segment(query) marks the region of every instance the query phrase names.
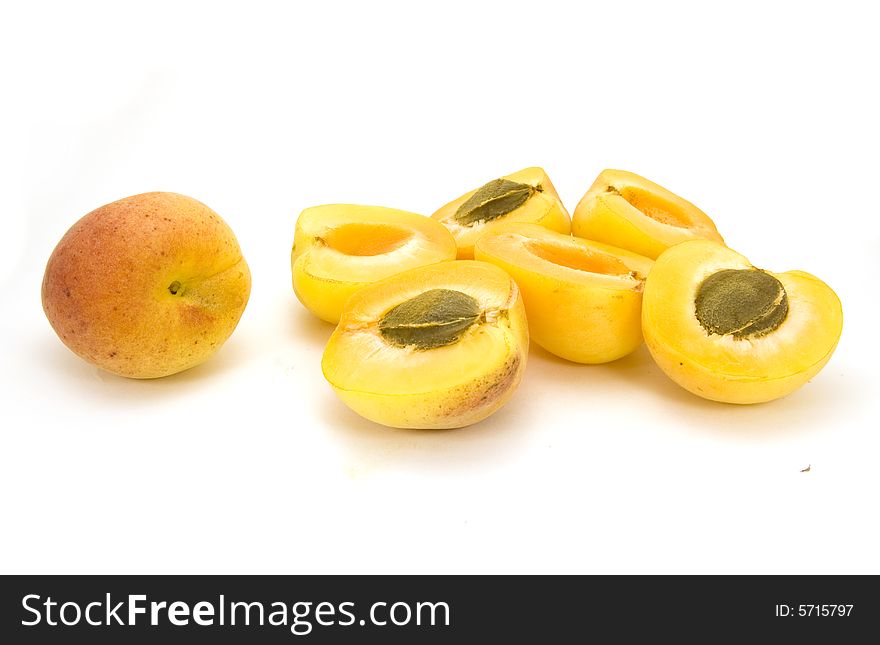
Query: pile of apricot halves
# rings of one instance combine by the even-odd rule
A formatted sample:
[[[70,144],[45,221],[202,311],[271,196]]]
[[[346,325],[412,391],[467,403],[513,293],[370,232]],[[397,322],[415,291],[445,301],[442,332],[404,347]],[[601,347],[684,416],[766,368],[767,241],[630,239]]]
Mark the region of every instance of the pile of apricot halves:
[[[725,246],[712,220],[696,206],[652,182],[626,171],[606,170],[599,175],[570,217],[547,175],[541,168],[528,168],[490,182],[455,199],[429,217],[379,206],[327,205],[305,209],[297,220],[291,260],[294,293],[311,312],[336,326],[322,357],[323,373],[339,397],[358,414],[383,425],[405,428],[455,428],[481,421],[507,402],[524,376],[530,338],[553,355],[581,364],[607,363],[632,353],[644,339],[655,361],[670,378],[691,393],[716,401],[745,404],[769,401],[787,395],[817,374],[830,358],[842,331],[842,308],[837,296],[824,282],[800,270],[776,274],[752,266],[745,257]],[[108,204],[84,216],[62,238],[48,262],[42,288],[44,312],[62,341],[83,359],[115,373],[132,378],[157,378],[190,368],[209,358],[234,331],[250,295],[250,272],[233,233],[218,215],[199,201],[172,193],[144,193]]]
[[[382,207],[328,205],[305,209],[298,219],[292,256],[293,287],[301,302],[318,317],[337,325],[323,354],[324,375],[343,402],[364,417],[387,426],[411,428],[452,428],[479,422],[507,402],[523,377],[530,339],[562,359],[585,364],[606,363],[632,353],[644,339],[655,361],[671,379],[694,394],[717,401],[745,404],[769,401],[791,393],[817,373],[830,358],[842,330],[840,299],[825,283],[805,272],[772,273],[752,266],[745,257],[725,246],[712,220],[696,206],[647,179],[626,171],[606,170],[600,174],[570,217],[546,173],[541,168],[528,168],[490,182],[455,199],[429,217]]]

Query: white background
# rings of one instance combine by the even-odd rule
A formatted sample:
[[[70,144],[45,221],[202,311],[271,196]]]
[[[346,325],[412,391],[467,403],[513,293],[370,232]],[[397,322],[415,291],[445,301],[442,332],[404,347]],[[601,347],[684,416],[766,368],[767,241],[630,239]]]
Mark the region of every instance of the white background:
[[[7,572],[287,572],[641,572],[880,573],[877,277],[880,273],[878,41],[869,3],[639,3],[509,2],[291,3],[4,3],[0,24],[2,192],[0,362],[0,570]],[[696,203],[714,219],[729,245],[769,270],[803,269],[821,277],[837,291],[845,308],[845,333],[828,367],[801,391],[771,404],[741,408],[696,399],[665,378],[644,349],[616,363],[592,368],[563,362],[534,347],[524,381],[511,403],[487,421],[463,430],[430,432],[388,430],[361,419],[338,402],[319,372],[321,352],[332,328],[311,318],[291,293],[289,255],[296,216],[303,207],[330,202],[378,204],[426,213],[485,181],[530,165],[544,166],[571,211],[602,168],[623,168],[645,175]],[[89,210],[124,196],[154,190],[185,192],[214,208],[234,228],[253,273],[252,298],[237,331],[213,360],[184,374],[149,382],[120,379],[83,363],[58,341],[41,311],[39,289],[45,261],[66,229]]]

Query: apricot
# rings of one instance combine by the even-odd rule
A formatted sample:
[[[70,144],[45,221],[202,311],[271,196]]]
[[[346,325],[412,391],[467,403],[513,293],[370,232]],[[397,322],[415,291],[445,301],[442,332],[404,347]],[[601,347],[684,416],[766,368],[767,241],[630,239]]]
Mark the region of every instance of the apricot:
[[[57,245],[47,263],[42,285],[42,303],[48,320],[64,344],[83,359],[115,374],[135,378],[156,378],[182,371],[207,360],[232,334],[248,302],[251,285],[250,272],[232,230],[215,212],[197,200],[175,193],[155,192],[125,198],[91,211],[72,226]]]
[[[465,194],[440,208],[432,216],[450,230],[456,241],[459,259],[474,259],[474,242],[483,233],[496,227],[503,222],[530,222],[567,235],[571,229],[571,219],[548,176],[540,167],[530,167],[491,181],[479,188]]]
[[[661,369],[674,381],[692,393],[716,401],[744,404],[770,401],[790,394],[817,374],[830,358],[840,337],[843,317],[840,301],[832,289],[818,278],[801,271],[774,273],[753,267],[745,257],[716,242],[701,240],[683,243],[668,250],[658,258],[647,279],[644,292],[642,325],[647,346]]]
[[[624,248],[655,260],[665,249],[682,242],[695,239],[707,239],[724,243],[711,219],[696,206],[659,185],[631,172],[616,170],[603,170],[576,207],[572,221],[572,231],[575,236],[602,242]]]
[[[504,405],[519,385],[527,361],[528,333],[524,308],[517,285],[504,271],[490,264],[474,261],[449,261],[407,271],[360,289],[347,302],[340,321],[326,347],[322,361],[323,374],[343,402],[366,419],[391,427],[433,429],[463,427],[484,419]]]
[[[641,301],[644,281],[653,263],[650,259],[616,247],[557,233],[533,224],[511,223],[500,229],[485,233],[475,243],[475,257],[499,266],[512,276],[522,291],[531,339],[551,353],[571,361],[582,363],[605,363],[629,354],[641,344]]]
[[[293,289],[303,305],[323,320],[335,324],[339,321],[345,301],[355,292],[367,285],[405,270],[456,258],[456,245],[451,235],[442,225],[428,217],[409,212],[376,206],[342,205],[323,205],[303,210],[297,221],[291,259]]]

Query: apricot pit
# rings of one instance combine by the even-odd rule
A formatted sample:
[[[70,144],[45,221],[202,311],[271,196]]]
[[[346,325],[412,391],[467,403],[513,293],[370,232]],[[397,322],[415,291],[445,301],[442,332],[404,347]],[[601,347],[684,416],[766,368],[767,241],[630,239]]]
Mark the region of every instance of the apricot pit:
[[[419,350],[431,349],[451,344],[459,340],[460,336],[478,319],[480,312],[479,304],[475,298],[459,291],[447,289],[432,289],[397,305],[383,315],[379,322],[379,330],[383,338],[388,342],[399,347],[411,346]]]
[[[722,335],[729,334],[738,339],[763,336],[774,331],[781,325],[788,313],[788,299],[784,287],[780,281],[768,273],[757,269],[725,269],[712,274],[700,284],[695,299],[695,314],[699,322],[708,333]]]

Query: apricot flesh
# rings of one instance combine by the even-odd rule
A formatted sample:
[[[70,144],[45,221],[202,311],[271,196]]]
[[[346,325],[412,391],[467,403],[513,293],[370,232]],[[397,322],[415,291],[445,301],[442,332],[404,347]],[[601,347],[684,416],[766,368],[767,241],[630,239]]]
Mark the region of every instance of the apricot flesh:
[[[571,219],[552,183],[542,168],[530,167],[488,182],[481,187],[468,192],[437,210],[432,216],[450,230],[458,245],[458,259],[474,259],[474,242],[482,234],[508,222],[527,222],[536,224],[567,235],[571,229]]]
[[[616,247],[557,233],[536,225],[515,223],[485,234],[478,239],[475,248],[476,259],[494,263],[511,275],[521,289],[527,314],[531,339],[555,355],[578,363],[603,363],[617,359],[634,351],[642,343],[641,320],[642,287],[653,263],[650,259]]]
[[[572,232],[576,236],[606,243],[630,250],[655,260],[664,250],[678,243],[695,239],[708,239],[724,243],[711,219],[693,204],[645,178],[630,172],[618,170],[603,170],[576,207],[572,220]]]
[[[47,318],[63,343],[85,360],[117,375],[135,378],[157,378],[185,370],[207,360],[232,334],[247,304],[251,286],[250,273],[233,232],[215,212],[197,200],[175,193],[155,192],[128,197],[93,210],[73,225],[56,246],[47,264],[42,285],[42,302]]]
[[[449,261],[409,270],[363,288],[348,299],[340,321],[325,349],[322,361],[323,374],[341,400],[359,415],[389,427],[432,429],[463,427],[483,420],[503,406],[511,397],[522,378],[528,354],[528,332],[523,302],[515,282],[502,270],[490,264],[473,261]]]
[[[841,334],[843,318],[840,301],[832,289],[816,277],[801,271],[773,273],[753,267],[745,257],[716,242],[700,240],[687,242],[669,249],[657,259],[645,285],[642,324],[646,343],[656,362],[671,379],[692,393],[716,401],[744,404],[770,401],[790,394],[817,374],[831,357]]]
[[[355,292],[367,285],[405,270],[456,258],[456,246],[451,234],[439,223],[425,216],[384,207],[351,205],[325,205],[305,209],[298,218],[291,258],[292,280],[294,291],[303,305],[320,318],[334,324],[339,321],[345,301]]]

